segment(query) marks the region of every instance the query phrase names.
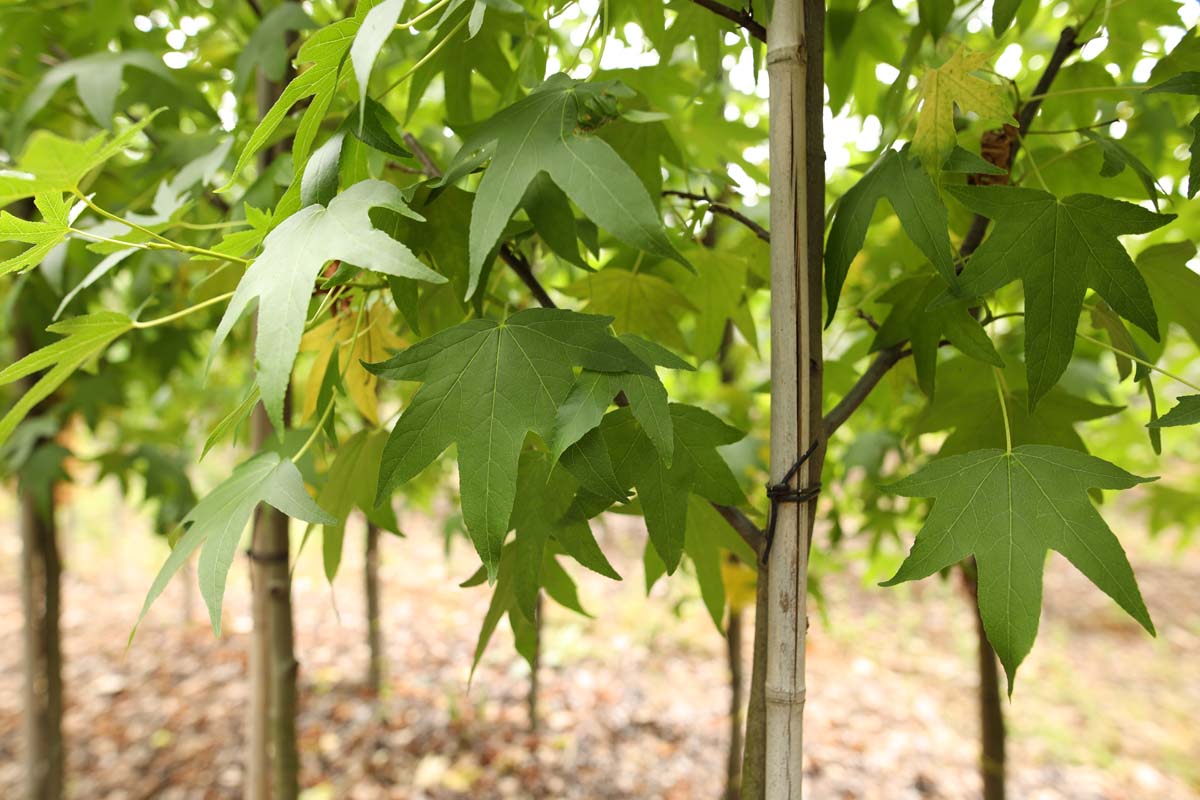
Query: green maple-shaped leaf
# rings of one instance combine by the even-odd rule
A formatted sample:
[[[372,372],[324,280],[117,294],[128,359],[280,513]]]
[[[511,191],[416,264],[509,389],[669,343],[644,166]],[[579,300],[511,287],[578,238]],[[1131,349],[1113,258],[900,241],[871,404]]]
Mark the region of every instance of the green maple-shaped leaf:
[[[988,449],[934,461],[915,474],[883,489],[894,495],[935,498],[933,506],[906,560],[885,586],[926,577],[974,555],[978,566],[978,603],[987,636],[1006,669],[1011,694],[1016,669],[1029,652],[1037,635],[1041,605],[1043,568],[1048,549],[1057,550],[1150,633],[1155,631],[1123,548],[1089,500],[1088,489],[1125,489],[1149,480],[1130,474],[1103,460],[1070,450],[1048,446],[1024,445],[1010,451]]]
[[[39,349],[0,371],[0,387],[48,368],[47,372],[0,418],[0,446],[6,441],[13,430],[35,406],[65,382],[69,376],[100,353],[114,340],[134,327],[133,321],[124,314],[105,311],[66,320],[50,325],[47,331],[64,334],[65,338]]]
[[[1003,368],[1004,363],[982,326],[968,311],[968,301],[961,300],[932,309],[927,306],[945,290],[942,281],[932,275],[904,280],[886,292],[879,300],[893,307],[881,325],[872,344],[872,352],[906,341],[910,341],[919,385],[928,396],[933,397],[935,393],[938,354],[943,336],[962,353],[987,364]]]
[[[1164,341],[1171,322],[1183,328],[1194,342],[1200,345],[1200,316],[1194,312],[1200,305],[1200,276],[1188,267],[1188,263],[1197,253],[1196,245],[1189,241],[1155,244],[1140,252],[1134,262],[1147,283],[1160,323],[1160,336]]]
[[[390,275],[441,283],[447,280],[421,263],[406,247],[372,226],[369,216],[370,208],[383,207],[411,214],[397,188],[385,182],[370,180],[357,183],[339,195],[326,207],[312,204],[286,219],[266,237],[263,252],[246,271],[218,327],[210,351],[209,361],[252,301],[258,300],[256,347],[258,382],[266,409],[277,429],[283,429],[283,400],[303,332],[314,282],[325,264],[334,259]]]
[[[744,435],[703,409],[683,404],[670,404],[674,441],[674,457],[668,466],[628,408],[617,409],[605,416],[599,430],[607,449],[618,484],[622,489],[635,488],[651,541],[670,574],[676,569],[685,546],[689,494],[695,494],[720,504],[736,505],[744,501],[745,497],[728,466],[716,448],[739,441]],[[586,490],[604,495],[607,487],[591,483],[583,472],[574,471]]]
[[[707,248],[694,248],[686,253],[697,272],[682,285],[681,291],[696,310],[692,351],[700,360],[715,357],[720,350],[729,322],[735,321],[744,305],[747,275],[751,268],[749,257],[730,252],[720,252]],[[757,346],[756,340],[752,339],[749,344]],[[754,334],[754,328],[750,325],[749,332]]]
[[[947,188],[970,209],[995,221],[995,228],[971,258],[959,282],[964,296],[983,296],[1019,278],[1025,289],[1025,351],[1031,408],[1057,382],[1071,359],[1077,323],[1087,289],[1091,286],[1115,311],[1158,339],[1158,321],[1147,285],[1117,237],[1124,234],[1152,232],[1175,217],[1157,214],[1131,204],[1089,194],[1075,194],[1061,200],[1046,192],[1026,188],[956,186]]]
[[[551,442],[558,410],[574,383],[576,366],[603,372],[653,372],[607,330],[612,318],[554,309],[531,309],[514,314],[503,322],[479,318],[442,331],[370,369],[385,378],[423,383],[392,431],[384,450],[380,470],[379,490],[381,500],[421,471],[453,443],[457,446],[463,514],[466,526],[491,577],[495,576],[516,493],[518,461],[527,432],[537,433],[545,443]]]
[[[995,0],[992,11],[992,25],[994,36],[998,38],[1006,31],[1016,14],[1023,0]]]
[[[1146,94],[1161,93],[1200,96],[1200,72],[1190,71],[1178,74],[1148,90]],[[1188,173],[1188,183],[1187,198],[1193,198],[1200,187],[1200,113],[1192,118],[1189,125],[1194,137],[1190,147],[1191,157]]]
[[[1086,452],[1086,447],[1076,428],[1079,423],[1111,416],[1122,411],[1122,406],[1098,404],[1068,392],[1059,386],[1052,388],[1033,409],[1026,403],[1028,394],[1019,364],[1013,363],[1004,372],[1005,405],[1001,405],[994,383],[993,368],[980,361],[960,357],[948,361],[939,377],[939,390],[914,421],[913,432],[917,434],[950,431],[938,451],[939,456],[957,455],[980,449],[1003,447],[1006,439],[1006,418],[1008,433],[1014,445],[1030,444],[1049,445]]]
[[[555,461],[569,448],[598,426],[618,393],[624,393],[634,417],[651,440],[665,464],[670,467],[674,450],[674,438],[667,392],[655,372],[598,372],[586,369],[581,372],[570,393],[559,408],[551,449],[551,456]],[[649,367],[660,366],[675,369],[694,370],[690,364],[659,345],[631,334],[625,334],[618,338]],[[586,460],[589,455],[607,460],[606,450],[601,449],[593,454],[581,453]]]
[[[723,632],[726,607],[726,589],[721,567],[722,560],[728,558],[728,553],[735,553],[745,564],[756,565],[758,560],[755,553],[735,531],[710,502],[692,494],[688,500],[687,522],[684,547],[685,552],[692,562],[703,602],[718,630]]]
[[[32,135],[14,169],[0,171],[0,208],[22,198],[57,192],[79,192],[81,182],[89,173],[129,147],[137,136],[156,116],[157,111],[111,137],[106,133],[100,133],[84,141],[75,141],[42,130]]]
[[[931,178],[915,162],[909,153],[889,150],[839,201],[826,246],[826,272],[825,276],[828,322],[832,322],[851,262],[862,248],[873,213],[879,201],[886,198],[892,206],[905,233],[929,259],[943,279],[952,287],[957,285],[954,258],[949,239],[947,211]]]
[[[333,525],[338,521],[319,507],[306,491],[301,474],[293,463],[274,452],[266,452],[255,456],[234,469],[231,475],[198,503],[185,517],[182,524],[189,527],[176,544],[152,584],[138,619],[138,625],[169,581],[196,549],[202,547],[197,572],[202,595],[208,608],[214,632],[221,635],[221,611],[227,576],[245,529],[255,508],[263,502],[294,518],[317,524]]]
[[[82,104],[98,125],[108,128],[112,122],[117,98],[122,88],[124,72],[131,68],[147,74],[168,85],[180,106],[186,104],[212,115],[212,109],[199,91],[192,85],[178,80],[175,73],[167,67],[159,56],[147,51],[130,50],[121,52],[101,51],[58,64],[45,73],[23,103],[14,124],[19,132],[49,101],[61,86],[73,81]]]
[[[961,47],[941,67],[927,70],[920,78],[917,91],[922,102],[912,143],[912,150],[929,172],[936,173],[951,154],[957,142],[953,111],[956,104],[961,111],[975,113],[982,119],[1003,122],[1013,122],[1012,102],[1003,86],[983,80],[970,74],[984,67],[989,57],[988,53],[967,51],[965,47]]]
[[[578,484],[566,470],[553,464],[545,451],[530,448],[522,452],[519,465],[516,499],[510,521],[516,548],[515,568],[517,572],[514,590],[519,608],[530,622],[534,622],[538,592],[547,582],[554,567],[545,568],[550,561],[554,561],[554,552],[559,549],[571,555],[588,568],[614,580],[621,580],[598,546],[583,515],[576,513],[573,503]]]
[[[585,310],[614,316],[614,329],[623,332],[643,335],[677,349],[684,349],[686,345],[679,327],[679,315],[694,309],[685,295],[669,281],[657,275],[612,266],[584,276],[564,289],[565,294],[586,300]]]
[[[1148,427],[1153,428],[1184,426],[1200,423],[1200,395],[1185,395],[1177,398],[1177,405],[1160,418],[1149,423]]]
[[[0,262],[0,275],[26,270],[37,266],[56,247],[65,239],[70,229],[70,205],[59,192],[36,195],[35,204],[42,215],[42,221],[26,220],[5,212],[0,212],[0,242],[13,241],[33,245],[17,255]]]
[[[475,292],[485,261],[535,178],[543,172],[595,223],[629,245],[658,256],[685,262],[668,240],[652,200],[636,175],[608,144],[585,128],[593,118],[613,115],[615,98],[632,94],[623,84],[614,81],[593,83],[572,80],[562,73],[552,76],[531,93],[483,123],[468,137],[447,171],[446,183],[457,180],[490,156],[491,161],[478,187],[470,222],[470,272],[469,295]]]
[[[272,137],[292,107],[306,99],[311,97],[296,130],[292,151],[293,161],[298,167],[306,163],[311,152],[313,143],[336,92],[341,69],[364,17],[370,9],[371,3],[359,3],[355,16],[340,20],[319,30],[306,40],[297,53],[298,63],[311,63],[291,81],[259,123],[242,151],[227,184],[217,191],[227,191],[245,167],[249,165],[257,153],[270,142]]]
[[[325,526],[323,533],[323,563],[327,579],[332,582],[338,571],[342,555],[346,520],[351,511],[357,508],[364,512],[370,522],[383,529],[398,533],[398,525],[390,504],[376,505],[378,468],[387,433],[382,430],[366,431],[358,431],[340,444],[317,499],[318,505],[336,519],[336,524]]]

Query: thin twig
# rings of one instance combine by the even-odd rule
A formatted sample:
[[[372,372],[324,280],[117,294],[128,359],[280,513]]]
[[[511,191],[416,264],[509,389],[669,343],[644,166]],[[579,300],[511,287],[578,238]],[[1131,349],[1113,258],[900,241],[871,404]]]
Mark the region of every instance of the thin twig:
[[[422,167],[426,175],[432,178],[438,178],[442,176],[442,172],[422,145],[410,132],[405,132],[402,137],[405,144],[412,152]]]
[[[662,195],[682,198],[697,203],[704,203],[709,211],[715,214],[720,214],[738,222],[753,232],[760,240],[769,243],[771,234],[763,227],[742,213],[723,203],[711,199],[708,195],[676,190],[663,190]]]
[[[904,348],[903,344],[896,344],[879,352],[866,370],[836,406],[827,413],[822,422],[824,438],[828,439],[838,430],[863,403],[875,387],[890,370],[895,365],[912,351]]]
[[[766,43],[766,28],[745,11],[740,11],[725,5],[718,0],[692,0],[692,2],[728,20],[745,29],[750,36],[762,42]]]
[[[880,323],[870,314],[861,309],[856,309],[856,316],[866,322],[874,331],[878,332],[881,327]]]

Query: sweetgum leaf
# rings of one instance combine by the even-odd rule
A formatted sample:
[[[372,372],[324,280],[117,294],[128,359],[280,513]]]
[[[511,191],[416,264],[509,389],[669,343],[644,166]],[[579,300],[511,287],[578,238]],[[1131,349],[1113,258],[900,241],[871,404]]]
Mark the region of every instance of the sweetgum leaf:
[[[35,205],[42,215],[42,221],[26,220],[0,210],[0,242],[13,241],[32,245],[33,246],[15,256],[0,262],[0,275],[27,270],[37,266],[56,247],[66,238],[70,228],[70,205],[58,191],[36,196]]]
[[[558,410],[573,385],[576,365],[600,372],[652,372],[649,368],[607,330],[612,318],[555,309],[531,309],[515,313],[503,322],[486,319],[472,320],[430,336],[387,361],[369,367],[385,379],[423,382],[393,430],[382,455],[379,491],[381,500],[420,472],[454,442],[457,446],[463,514],[466,527],[493,581],[499,565],[501,544],[507,531],[516,494],[518,461],[527,432],[537,433],[545,443],[551,442]]]
[[[889,289],[879,300],[893,307],[882,323],[872,344],[872,352],[910,340],[919,386],[931,399],[935,394],[938,354],[943,336],[962,353],[987,364],[1002,367],[1004,363],[982,326],[968,311],[968,301],[961,300],[933,309],[927,307],[943,290],[943,283],[934,276],[908,278]]]
[[[403,245],[372,226],[368,215],[371,208],[384,207],[409,213],[397,188],[383,181],[362,181],[338,195],[328,206],[310,205],[285,220],[266,237],[263,252],[246,271],[217,329],[210,351],[209,362],[251,302],[258,299],[258,324],[256,342],[257,379],[265,406],[276,429],[283,429],[283,400],[300,342],[315,281],[323,266],[334,259],[390,275],[443,283],[446,279],[426,267]]]
[[[1177,398],[1177,405],[1160,418],[1149,423],[1148,427],[1156,428],[1192,425],[1200,422],[1200,395],[1187,395]]]
[[[862,247],[875,209],[880,200],[886,198],[892,206],[905,233],[929,259],[943,279],[952,287],[957,286],[954,258],[949,239],[947,211],[931,178],[917,165],[908,152],[888,150],[840,200],[829,234],[826,247],[826,276],[827,324],[832,322],[851,263]]]
[[[89,173],[130,146],[139,133],[152,122],[158,110],[111,137],[106,133],[100,133],[84,141],[77,141],[40,130],[31,136],[15,168],[11,170],[0,170],[0,208],[20,199],[46,193],[78,191],[81,182]]]
[[[1145,233],[1167,224],[1175,215],[1160,215],[1131,204],[1089,194],[1075,194],[1061,200],[1041,190],[992,186],[952,186],[947,189],[970,209],[995,221],[994,230],[973,254],[960,279],[960,288],[966,296],[983,296],[1019,278],[1025,289],[1025,348],[1030,408],[1057,382],[1071,359],[1077,323],[1087,289],[1091,287],[1119,314],[1158,339],[1158,321],[1148,287],[1117,237],[1122,234]]]
[[[668,467],[628,409],[618,409],[606,415],[599,429],[607,446],[620,486],[636,488],[650,539],[668,573],[673,573],[678,565],[685,546],[689,494],[695,494],[717,503],[735,506],[745,500],[744,496],[734,476],[716,448],[741,440],[744,435],[701,408],[681,404],[670,404],[674,441],[674,457]]]
[[[1005,667],[1011,695],[1015,672],[1036,639],[1041,605],[1043,568],[1048,549],[1057,550],[1150,633],[1156,632],[1123,549],[1089,499],[1088,489],[1125,489],[1152,479],[1138,477],[1098,458],[1058,447],[1025,445],[1008,452],[992,448],[938,460],[883,490],[894,495],[934,498],[934,504],[905,561],[885,586],[926,577],[974,555],[978,566],[978,603],[987,635]]]
[[[1200,96],[1200,72],[1188,71],[1176,75],[1148,90],[1147,94],[1160,92],[1196,96]],[[1191,158],[1189,165],[1187,198],[1192,199],[1200,187],[1200,114],[1196,114],[1189,124],[1194,138],[1190,146]]]
[[[941,67],[928,70],[920,77],[917,91],[922,103],[911,148],[929,172],[936,173],[951,154],[957,142],[953,111],[956,104],[963,113],[971,112],[986,120],[1013,122],[1012,101],[1003,86],[983,80],[970,74],[984,67],[989,57],[987,53],[980,52],[972,53],[961,47]]]
[[[19,131],[47,104],[59,88],[73,80],[81,103],[96,123],[106,128],[111,127],[117,98],[122,88],[124,71],[131,68],[147,73],[170,86],[177,102],[196,108],[212,116],[213,111],[201,93],[192,85],[178,80],[175,73],[167,67],[157,54],[146,51],[132,50],[120,52],[101,51],[58,64],[45,73],[23,103],[14,124]]]
[[[35,406],[65,382],[69,376],[104,350],[110,343],[133,327],[133,321],[127,316],[118,312],[104,311],[54,323],[47,328],[48,332],[65,334],[65,338],[39,349],[0,371],[0,386],[50,368],[0,419],[0,446],[6,441],[13,430]]]
[[[227,191],[245,167],[249,165],[259,151],[266,146],[292,107],[306,99],[311,98],[296,130],[292,152],[293,162],[299,167],[307,162],[313,143],[336,92],[342,65],[364,17],[370,8],[370,3],[359,3],[355,16],[343,19],[319,30],[307,39],[297,52],[298,63],[312,62],[290,82],[256,127],[242,151],[228,182],[217,191]]]
[[[467,296],[474,294],[485,261],[534,179],[543,172],[595,223],[629,245],[661,257],[674,259],[686,265],[664,232],[654,204],[634,172],[608,144],[585,128],[593,117],[611,115],[617,97],[630,95],[630,91],[617,81],[590,83],[573,80],[561,73],[552,76],[531,93],[478,126],[467,139],[446,172],[445,183],[456,181],[491,156],[491,163],[477,189],[470,223],[470,280]]]
[[[992,25],[994,36],[998,38],[1004,33],[1011,24],[1014,17],[1023,0],[995,0],[992,11]]]
[[[335,519],[334,523],[325,525],[323,533],[323,564],[327,579],[332,583],[340,565],[347,517],[356,507],[369,514],[375,511],[377,471],[386,435],[382,430],[360,430],[339,445],[324,484],[317,498],[317,504]]]
[[[198,577],[202,594],[208,608],[214,632],[219,636],[221,631],[221,611],[226,580],[243,533],[255,508],[263,502],[294,518],[317,524],[333,525],[338,521],[319,507],[307,493],[300,473],[293,463],[274,452],[264,452],[237,466],[230,476],[199,502],[182,521],[188,529],[175,545],[153,582],[138,618],[138,625],[171,579],[197,548],[202,548],[198,566]]]

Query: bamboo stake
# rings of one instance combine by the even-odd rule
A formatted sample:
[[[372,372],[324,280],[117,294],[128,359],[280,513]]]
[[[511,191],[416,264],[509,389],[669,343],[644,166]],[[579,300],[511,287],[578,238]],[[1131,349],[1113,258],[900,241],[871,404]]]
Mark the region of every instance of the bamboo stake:
[[[821,292],[820,227],[812,225],[814,207],[819,212],[823,205],[820,124],[821,90],[819,65],[814,75],[809,72],[809,60],[819,64],[819,41],[814,55],[805,45],[809,22],[815,21],[814,41],[822,23],[820,0],[776,0],[767,34],[767,58],[770,92],[771,280],[772,381],[770,470],[773,482],[780,482],[799,458],[821,434]],[[802,797],[803,719],[806,692],[805,659],[808,548],[815,504],[811,503],[780,503],[769,558],[766,687],[766,748],[765,793],[768,800],[798,800]],[[797,473],[793,488],[805,488],[820,481],[820,446],[814,459],[807,460]]]

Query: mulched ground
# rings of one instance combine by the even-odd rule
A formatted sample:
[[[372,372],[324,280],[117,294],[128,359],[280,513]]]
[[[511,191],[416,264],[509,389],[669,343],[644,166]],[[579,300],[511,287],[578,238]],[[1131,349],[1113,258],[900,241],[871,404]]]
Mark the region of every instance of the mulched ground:
[[[647,798],[715,800],[721,795],[725,765],[728,693],[724,646],[684,579],[644,597],[636,546],[643,535],[620,520],[604,536],[626,581],[615,583],[575,570],[592,621],[552,608],[543,663],[540,731],[531,734],[525,707],[529,673],[502,628],[469,687],[467,673],[488,590],[455,587],[478,563],[462,543],[447,558],[429,524],[410,519],[410,538],[384,541],[388,689],[381,699],[363,690],[366,653],[360,586],[362,561],[350,551],[333,595],[319,576],[316,547],[305,555],[296,578],[295,600],[303,701],[300,722],[305,797],[368,800],[375,798]],[[66,522],[88,532],[68,542],[64,604],[70,797],[84,800],[240,798],[247,631],[245,574],[240,564],[231,578],[224,640],[214,640],[197,601],[192,624],[180,623],[187,597],[179,581],[167,591],[127,652],[126,637],[164,548],[149,540],[129,512],[117,510]],[[1200,669],[1200,561],[1144,542],[1135,548],[1134,561],[1160,633],[1151,641],[1057,556],[1050,561],[1041,638],[1019,677],[1015,698],[1006,708],[1012,721],[1011,798],[1093,800],[1200,798]],[[826,580],[827,617],[814,616],[809,649],[809,703],[805,729],[807,796],[815,798],[977,798],[973,618],[956,585],[931,581],[914,588],[879,589],[861,576],[842,575]],[[15,574],[16,540],[0,508],[0,797],[20,797],[20,613]]]

